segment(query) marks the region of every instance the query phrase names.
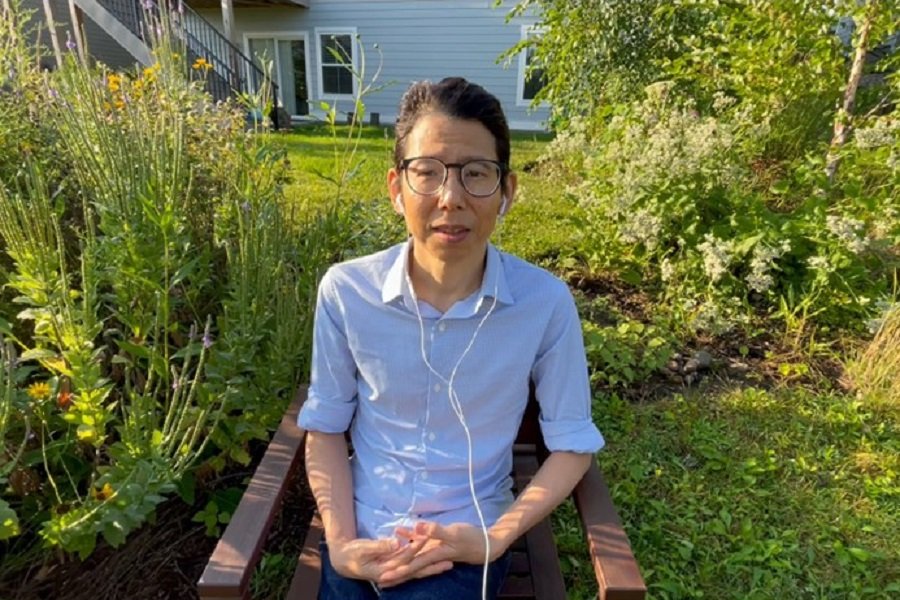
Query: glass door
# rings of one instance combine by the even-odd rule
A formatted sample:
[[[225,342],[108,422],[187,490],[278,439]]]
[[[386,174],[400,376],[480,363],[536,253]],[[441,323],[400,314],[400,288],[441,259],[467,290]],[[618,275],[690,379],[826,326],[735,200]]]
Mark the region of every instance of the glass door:
[[[306,66],[307,46],[305,37],[261,36],[248,37],[249,52],[254,61],[262,68],[263,62],[274,61],[273,75],[278,88],[278,103],[292,116],[309,115],[307,72]]]

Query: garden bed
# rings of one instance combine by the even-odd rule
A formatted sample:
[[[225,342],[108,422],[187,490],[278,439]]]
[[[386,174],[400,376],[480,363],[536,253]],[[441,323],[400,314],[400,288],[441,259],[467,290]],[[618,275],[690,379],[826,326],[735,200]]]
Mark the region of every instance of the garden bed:
[[[206,525],[193,519],[203,505],[189,506],[179,497],[173,497],[159,506],[155,520],[130,536],[121,548],[113,548],[103,542],[84,563],[74,558],[64,559],[59,555],[48,555],[16,571],[4,573],[0,581],[0,598],[7,600],[114,600],[118,599],[143,600],[171,599],[186,600],[197,598],[196,584],[217,542],[216,538],[206,534]],[[288,488],[283,507],[272,526],[266,546],[269,554],[285,556],[285,564],[292,563],[302,544],[313,508],[312,499],[303,483]],[[246,485],[265,448],[261,443],[254,452],[254,460],[249,467],[235,467],[208,486],[207,496],[236,484]],[[279,574],[277,570],[261,574],[254,586],[260,592],[256,598],[278,598]],[[291,570],[281,584],[287,585]]]

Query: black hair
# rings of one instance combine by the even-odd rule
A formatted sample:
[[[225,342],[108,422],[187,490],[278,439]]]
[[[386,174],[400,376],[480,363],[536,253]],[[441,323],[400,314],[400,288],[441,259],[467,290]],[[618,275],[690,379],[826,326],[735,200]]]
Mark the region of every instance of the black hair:
[[[398,169],[404,157],[406,139],[421,115],[431,111],[438,111],[454,118],[477,121],[483,125],[494,137],[498,161],[503,165],[504,175],[508,172],[510,153],[510,135],[508,125],[499,100],[492,94],[479,85],[472,83],[461,77],[450,77],[442,80],[438,83],[423,81],[413,83],[404,94],[400,103],[400,110],[395,126],[394,164]],[[507,178],[503,177],[503,187],[505,188]]]

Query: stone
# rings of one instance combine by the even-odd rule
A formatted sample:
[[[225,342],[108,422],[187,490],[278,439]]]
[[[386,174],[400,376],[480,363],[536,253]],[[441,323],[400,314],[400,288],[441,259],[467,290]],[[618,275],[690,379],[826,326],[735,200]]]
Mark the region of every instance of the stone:
[[[697,360],[701,370],[705,370],[711,368],[713,361],[712,354],[705,350],[700,350],[694,354],[693,358]]]

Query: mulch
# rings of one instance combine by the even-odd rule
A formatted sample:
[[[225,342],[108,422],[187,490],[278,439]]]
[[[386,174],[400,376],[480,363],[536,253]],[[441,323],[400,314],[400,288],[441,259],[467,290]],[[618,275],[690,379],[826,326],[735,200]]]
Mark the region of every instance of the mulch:
[[[102,541],[86,561],[51,553],[16,572],[5,573],[0,580],[0,600],[191,600],[197,598],[196,584],[216,544],[216,539],[207,535],[205,525],[191,520],[203,505],[191,506],[175,496],[158,507],[155,520],[130,535],[120,548],[112,548]],[[305,485],[305,477],[302,471],[286,494],[282,510],[273,525],[265,547],[270,551],[298,554],[312,510],[312,499]],[[233,469],[215,485],[235,485],[249,478],[259,457],[250,466]],[[207,498],[198,493],[197,498]]]

